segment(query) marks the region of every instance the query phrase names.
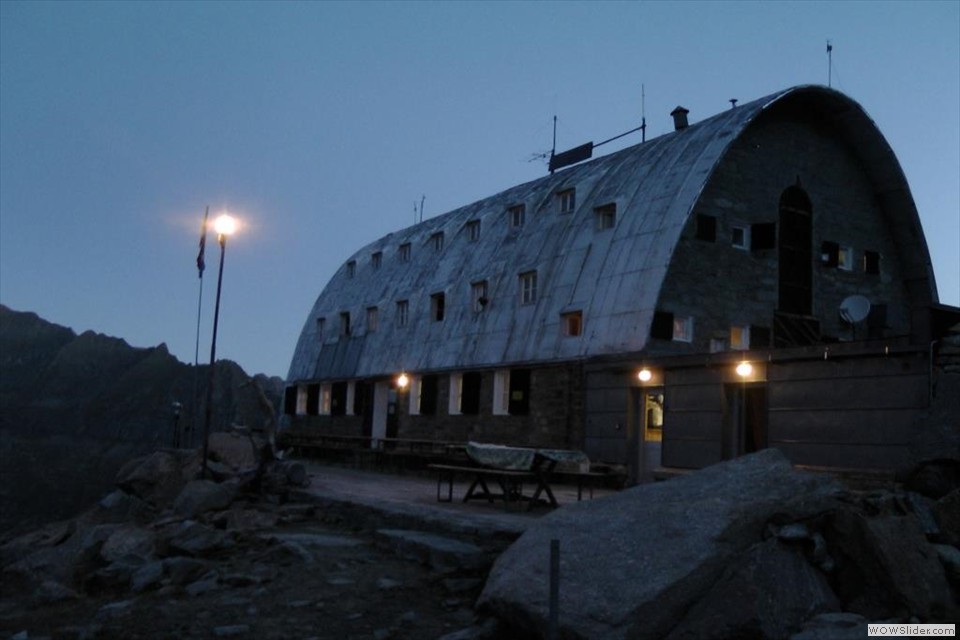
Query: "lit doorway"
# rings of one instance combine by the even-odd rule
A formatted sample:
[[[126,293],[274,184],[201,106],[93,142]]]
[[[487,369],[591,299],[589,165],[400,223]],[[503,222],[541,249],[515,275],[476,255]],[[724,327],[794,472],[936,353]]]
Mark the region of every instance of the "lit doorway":
[[[640,388],[635,395],[638,423],[637,471],[636,482],[647,482],[652,480],[655,470],[662,466],[662,440],[664,409],[664,391],[662,387]]]

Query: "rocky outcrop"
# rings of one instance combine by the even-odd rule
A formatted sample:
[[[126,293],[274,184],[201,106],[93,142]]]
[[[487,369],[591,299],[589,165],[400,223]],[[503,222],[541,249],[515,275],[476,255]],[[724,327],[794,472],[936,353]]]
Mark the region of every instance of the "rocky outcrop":
[[[539,520],[496,561],[478,604],[520,632],[537,634],[548,622],[549,550],[553,538],[560,542],[560,632],[567,638],[758,638],[785,639],[804,630],[819,634],[808,624],[820,615],[844,612],[873,619],[895,618],[945,622],[955,613],[956,584],[950,586],[940,553],[929,540],[942,536],[930,505],[914,494],[852,494],[828,476],[796,471],[777,450],[767,450],[666,482],[636,487],[607,498],[566,507]]]
[[[203,414],[196,399],[205,397],[209,367],[194,368],[176,360],[163,345],[145,349],[132,347],[122,340],[87,331],[77,336],[72,330],[46,322],[34,314],[13,311],[0,304],[0,467],[14,482],[0,483],[0,533],[74,515],[89,507],[109,489],[119,468],[129,459],[174,443],[174,429],[179,430],[179,446],[193,447],[201,443]],[[256,429],[273,423],[275,413],[265,408],[260,390],[278,407],[283,384],[279,378],[250,377],[231,361],[217,362],[212,428],[216,432],[238,423]],[[178,417],[173,403],[180,403]]]

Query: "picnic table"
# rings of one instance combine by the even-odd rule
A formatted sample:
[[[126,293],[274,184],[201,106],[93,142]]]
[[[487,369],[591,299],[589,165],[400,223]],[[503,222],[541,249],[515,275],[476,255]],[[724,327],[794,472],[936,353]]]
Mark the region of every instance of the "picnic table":
[[[525,500],[529,500],[528,511],[542,500],[555,508],[558,504],[550,485],[550,475],[559,463],[576,466],[580,473],[589,474],[589,459],[583,451],[519,447],[471,442],[466,445],[465,452],[473,464],[469,466],[463,465],[435,464],[428,466],[438,472],[437,500],[441,502],[452,502],[454,476],[458,474],[473,478],[462,502],[484,499],[491,503],[497,500],[503,500],[506,509]],[[537,487],[529,498],[523,494],[523,486],[526,482]],[[446,500],[441,492],[445,480],[447,484]],[[490,481],[499,492],[491,490]],[[578,490],[583,489],[578,483]]]

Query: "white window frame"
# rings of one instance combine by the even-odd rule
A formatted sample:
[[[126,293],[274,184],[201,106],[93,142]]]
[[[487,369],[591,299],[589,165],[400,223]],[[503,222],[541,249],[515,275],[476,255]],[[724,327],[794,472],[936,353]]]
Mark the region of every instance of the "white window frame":
[[[494,377],[493,406],[492,411],[493,415],[509,415],[510,373],[509,369],[495,370]]]
[[[420,376],[408,374],[409,380],[409,385],[408,416],[420,415],[420,403],[422,392],[422,380]]]
[[[679,316],[675,315],[673,321],[673,335],[672,340],[676,342],[693,343],[694,320],[692,316]]]
[[[522,228],[525,224],[525,204],[517,204],[508,208],[509,227],[514,230]]]
[[[332,384],[321,384],[320,388],[319,401],[318,414],[327,416],[331,415],[332,397]]]
[[[610,203],[594,208],[595,224],[595,231],[602,231],[612,229],[616,226],[617,214],[617,210],[616,203]]]
[[[564,214],[575,212],[576,204],[576,191],[574,187],[557,192],[557,194],[559,213]]]
[[[297,385],[297,392],[295,414],[299,416],[306,415],[307,411],[308,392],[306,385]]]
[[[348,381],[347,386],[346,400],[345,415],[351,416],[355,415],[354,411],[355,397],[355,381]]]
[[[852,247],[840,245],[838,249],[837,260],[837,269],[845,271],[852,271],[854,268],[854,252]]]
[[[536,270],[530,270],[519,274],[518,278],[519,282],[520,304],[525,305],[535,304],[537,301],[538,278]]]
[[[449,392],[448,411],[449,415],[462,415],[461,407],[462,405],[463,383],[463,373],[451,373],[449,377]]]
[[[731,246],[745,251],[749,251],[751,242],[750,237],[750,227],[745,225],[737,224],[739,225],[733,225],[731,229]],[[741,231],[741,237],[739,243],[737,240],[735,235],[737,231]]]
[[[399,246],[399,257],[401,262],[409,262],[411,258],[411,243],[407,242],[409,243],[404,243]]]

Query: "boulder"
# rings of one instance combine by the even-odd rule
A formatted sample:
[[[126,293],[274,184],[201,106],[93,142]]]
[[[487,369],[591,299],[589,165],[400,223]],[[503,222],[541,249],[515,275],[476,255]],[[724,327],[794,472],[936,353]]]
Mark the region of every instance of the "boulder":
[[[157,507],[166,506],[178,495],[188,480],[196,476],[199,469],[199,458],[194,451],[168,450],[161,450],[131,461],[122,467],[117,477],[117,485],[125,491]]]
[[[121,525],[111,532],[100,549],[100,556],[107,564],[132,556],[145,560],[152,558],[156,539],[156,534],[152,531],[133,525]]]
[[[166,540],[168,550],[174,553],[192,556],[201,556],[233,546],[232,538],[222,531],[214,529],[192,520],[186,520],[169,532],[169,536]]]
[[[213,460],[224,464],[230,467],[235,471],[246,471],[256,469],[259,463],[259,456],[249,435],[244,435],[232,432],[215,432],[210,434],[208,445],[208,456]]]
[[[668,636],[666,640],[721,640],[727,638],[740,638],[761,637],[767,640],[786,640],[792,632],[799,631],[803,622],[820,613],[839,611],[840,604],[823,574],[808,563],[798,545],[787,546],[772,538],[765,542],[755,545],[732,561],[720,579],[703,598],[696,603]]]
[[[174,511],[180,515],[189,518],[194,518],[203,513],[224,510],[233,502],[239,490],[239,485],[235,482],[229,482],[219,483],[202,479],[189,481],[179,494],[173,504]]]
[[[604,498],[563,507],[539,519],[496,561],[477,605],[483,611],[489,611],[519,629],[530,631],[544,628],[548,619],[549,553],[552,538],[560,541],[560,635],[573,638],[664,638],[690,608],[715,583],[730,560],[762,539],[767,522],[776,514],[781,522],[795,521],[830,508],[842,486],[828,476],[794,470],[784,455],[775,449],[768,449],[665,482],[638,486]]]
[[[941,534],[945,538],[942,540],[955,546],[960,546],[960,489],[956,489],[940,499],[934,504],[933,509]]]

